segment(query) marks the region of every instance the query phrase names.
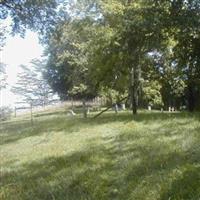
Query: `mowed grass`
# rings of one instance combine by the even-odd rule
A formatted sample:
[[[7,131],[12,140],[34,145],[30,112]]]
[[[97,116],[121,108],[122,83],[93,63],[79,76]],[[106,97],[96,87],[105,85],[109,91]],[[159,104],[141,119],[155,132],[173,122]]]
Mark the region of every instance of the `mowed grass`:
[[[142,112],[133,118],[130,112],[123,112],[118,114],[110,113],[105,114],[96,119],[82,119],[81,116],[69,117],[63,112],[55,112],[51,113],[37,114],[34,120],[34,125],[31,127],[28,116],[2,123],[0,129],[0,149],[1,179],[0,200],[58,200],[200,200],[200,114],[176,113],[172,114],[166,113]]]

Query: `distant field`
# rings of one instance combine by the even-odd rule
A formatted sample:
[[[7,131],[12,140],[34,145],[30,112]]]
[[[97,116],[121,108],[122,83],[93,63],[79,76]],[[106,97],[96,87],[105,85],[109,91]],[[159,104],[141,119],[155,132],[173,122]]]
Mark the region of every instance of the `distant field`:
[[[28,116],[23,116],[0,124],[0,163],[1,167],[0,200],[37,200],[200,200],[200,114],[177,113],[171,114],[167,113],[145,112],[141,112],[133,119],[131,113],[127,112],[122,112],[118,114],[111,113],[107,113],[96,119],[82,119],[81,116],[71,117],[67,116],[65,112],[56,111],[37,114],[34,119],[34,124],[31,128]]]

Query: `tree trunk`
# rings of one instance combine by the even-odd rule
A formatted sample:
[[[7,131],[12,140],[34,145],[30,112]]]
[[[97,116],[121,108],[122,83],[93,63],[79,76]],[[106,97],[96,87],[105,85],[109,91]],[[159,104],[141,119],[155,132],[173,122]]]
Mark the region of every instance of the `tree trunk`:
[[[33,110],[33,105],[31,101],[30,106],[30,111],[31,117],[30,115],[31,119],[31,125],[33,125],[33,113],[32,108]]]
[[[138,104],[138,93],[139,89],[140,73],[140,57],[138,53],[136,60],[136,62],[134,62],[134,58],[131,62],[131,65],[135,64],[133,65],[135,66],[131,68],[130,79],[131,86],[130,87],[130,94],[132,107],[132,111],[133,115],[137,114]],[[128,43],[129,48],[129,52],[132,58],[133,57],[139,52],[132,53],[134,52],[133,45],[130,43]],[[127,6],[131,6],[130,5],[132,2],[132,0],[127,0]]]
[[[137,114],[138,106],[138,91],[136,87],[136,85],[133,90],[133,99],[132,103],[133,107],[132,105],[132,110],[133,114]]]
[[[105,109],[93,117],[94,119],[98,117],[102,114],[107,111],[115,105],[111,105],[109,106]],[[115,103],[119,103],[118,104],[122,102],[128,98],[130,97],[128,96],[126,97],[125,97],[117,102]]]
[[[138,64],[137,63],[137,67],[133,68],[132,66],[131,73],[131,92],[130,90],[131,97],[132,111],[133,115],[137,114],[138,106],[138,92],[139,88],[140,74],[140,68]]]
[[[73,111],[74,108],[74,101],[72,96],[71,101],[71,105]]]
[[[86,101],[87,100],[83,99],[83,117],[86,118],[87,118],[87,112]]]
[[[195,108],[195,96],[193,88],[194,87],[192,83],[189,83],[188,86],[188,110],[191,112],[193,112]]]
[[[193,75],[194,74],[193,69],[193,65],[191,64],[189,65],[188,76],[188,80],[187,84],[188,88],[188,109],[191,113],[192,112],[195,110],[195,90],[194,92],[195,83]]]

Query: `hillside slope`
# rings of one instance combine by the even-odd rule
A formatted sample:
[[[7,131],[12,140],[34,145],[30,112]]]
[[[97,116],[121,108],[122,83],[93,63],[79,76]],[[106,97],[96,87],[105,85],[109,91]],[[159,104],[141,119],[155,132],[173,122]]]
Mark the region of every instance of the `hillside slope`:
[[[5,200],[40,200],[129,200],[200,200],[200,114],[177,113],[173,114],[161,113],[141,113],[133,119],[130,113],[124,112],[117,115],[110,113],[106,114],[95,120],[91,119],[84,120],[79,117],[67,117],[66,113],[58,112],[50,113],[38,114],[35,118],[34,124],[31,128],[29,121],[23,118],[2,123],[0,129],[0,150],[1,180],[0,199]]]

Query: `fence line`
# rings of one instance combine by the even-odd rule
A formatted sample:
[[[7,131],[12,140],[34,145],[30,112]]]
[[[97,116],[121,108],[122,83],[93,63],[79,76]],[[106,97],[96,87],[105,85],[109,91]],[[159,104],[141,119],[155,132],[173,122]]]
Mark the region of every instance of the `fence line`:
[[[14,111],[14,115],[15,117],[19,115],[28,113],[33,112],[38,112],[47,111],[53,109],[58,109],[58,108],[62,109],[71,108],[79,106],[82,106],[83,104],[81,100],[69,100],[65,101],[60,101],[53,104],[48,105],[44,106],[32,106],[27,104],[27,106],[21,106],[19,105],[15,107]],[[103,98],[101,98],[97,97],[92,100],[86,101],[86,105],[90,107],[100,107],[105,105],[106,104],[106,100]]]

